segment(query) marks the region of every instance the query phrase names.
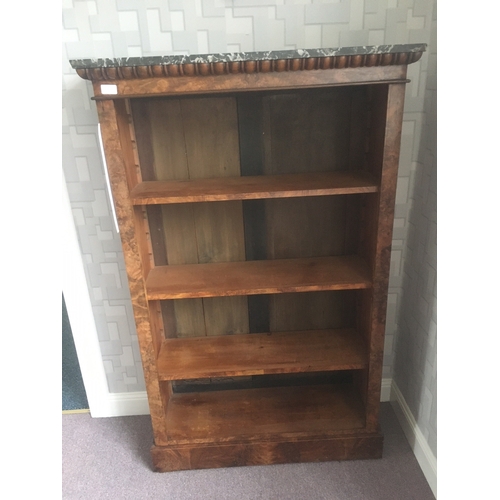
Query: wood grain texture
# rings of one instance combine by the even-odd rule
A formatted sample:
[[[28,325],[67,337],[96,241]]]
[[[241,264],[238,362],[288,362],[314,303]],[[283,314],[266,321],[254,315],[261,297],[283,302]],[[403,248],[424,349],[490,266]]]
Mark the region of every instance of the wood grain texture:
[[[141,205],[183,203],[262,199],[349,194],[369,193],[378,191],[378,186],[375,180],[370,174],[354,172],[327,172],[302,174],[234,177],[180,181],[162,181],[144,182],[140,184],[132,191],[131,196],[134,204]]]
[[[160,99],[133,102],[134,120],[140,125],[143,121],[145,133],[138,138],[138,147],[142,168],[153,172],[152,184],[179,184],[202,182],[205,177],[222,178],[239,175],[239,158],[236,101],[232,98],[205,98],[201,99],[173,100]],[[169,265],[245,260],[242,203],[235,201],[228,204],[199,203],[189,206],[175,204],[161,207],[161,231],[163,235],[166,260]],[[185,337],[195,332],[207,335],[217,335],[248,332],[249,328],[247,301],[242,296],[224,300],[216,299],[208,301],[197,299],[173,303],[177,337]],[[157,265],[162,265],[162,261],[157,260]]]
[[[370,124],[371,107],[369,100],[369,95],[373,86],[357,86],[351,87],[350,104],[349,145],[348,168],[349,172],[363,172],[367,170],[367,165],[368,161],[367,154],[369,150]]]
[[[142,97],[154,95],[189,95],[252,91],[253,90],[278,90],[302,88],[318,88],[323,87],[353,85],[402,81],[406,81],[406,67],[402,66],[384,66],[386,67],[334,69],[315,72],[296,72],[257,74],[244,74],[197,77],[184,76],[177,78],[144,78],[146,79],[93,82],[95,100],[114,98],[108,95],[102,96],[100,84],[113,84],[117,86],[117,98]]]
[[[269,331],[273,332],[315,329],[324,329],[354,327],[355,323],[355,298],[356,290],[336,290],[334,291],[326,291],[270,295]]]
[[[222,297],[203,298],[204,315],[206,328],[206,335],[211,336],[241,334],[249,332],[248,305],[246,297],[241,296],[226,296]]]
[[[218,178],[239,175],[239,146],[236,102],[234,98],[206,98],[181,100],[181,106],[189,175],[189,179]],[[193,205],[196,243],[199,263],[238,261],[245,259],[245,250],[242,207],[241,201],[235,201],[224,204],[202,203]],[[227,299],[215,298],[203,301],[204,318],[207,335],[220,335],[234,333],[249,333],[248,306],[245,297],[233,297]]]
[[[350,140],[349,127],[352,88],[335,88],[326,90],[318,89],[305,92],[295,92],[270,95],[263,98],[264,142],[265,153],[264,162],[264,173],[268,175],[319,172],[346,171],[348,164],[349,144]]]
[[[133,141],[133,127],[131,127],[128,100],[121,100],[114,102],[116,123],[118,130],[118,135],[121,147],[121,154],[125,169],[122,173],[126,178],[128,190],[133,189],[138,183],[142,181],[142,177],[140,176],[136,167],[136,158],[134,154]]]
[[[242,177],[249,177],[261,180],[264,172],[264,160],[263,99],[261,94],[239,94],[237,99],[240,157],[240,169]],[[246,260],[266,260],[265,199],[242,200],[245,241],[245,254]],[[253,295],[247,297],[249,320],[249,332],[254,333],[269,332],[269,295]]]
[[[156,366],[156,346],[159,342],[154,340],[155,334],[152,329],[149,307],[145,291],[145,279],[143,267],[144,258],[139,254],[144,246],[140,241],[146,237],[144,233],[140,234],[137,230],[134,223],[136,219],[133,206],[130,200],[128,182],[134,182],[131,172],[136,167],[132,156],[123,152],[130,151],[131,141],[125,130],[128,126],[123,103],[115,108],[115,103],[111,101],[100,101],[97,106],[109,177],[114,200],[127,272],[129,286],[143,365],[147,393],[156,444],[167,444],[166,423],[164,414],[167,402],[161,393]]]
[[[372,302],[369,320],[369,338],[370,360],[368,372],[368,386],[366,410],[367,414],[367,428],[373,430],[378,426],[378,419],[380,403],[380,382],[382,374],[388,287],[389,279],[395,200],[404,104],[405,84],[394,84],[388,86],[385,126],[383,145],[380,193],[374,196],[378,203],[376,209],[378,216],[376,228],[376,241],[373,254],[373,279]]]
[[[237,105],[240,157],[240,168],[242,176],[259,176],[264,173],[263,164],[263,157],[264,153],[263,144],[264,139],[263,135],[263,94],[255,93],[241,94],[236,96]]]
[[[237,295],[247,295],[308,291],[361,289],[371,287],[370,272],[364,261],[357,256],[340,256],[297,259],[285,259],[264,261],[226,262],[177,266],[165,266],[157,267],[150,272],[147,281],[147,295],[150,300],[176,299],[203,297],[221,297]]]
[[[142,177],[144,181],[180,179],[188,179],[187,163],[181,105],[179,100],[155,99],[132,99],[131,106],[137,141],[137,147],[141,165]]]
[[[333,196],[331,197],[315,197],[294,199],[267,200],[266,208],[267,259],[273,259],[331,256],[345,254],[345,237],[347,208],[348,210],[347,196]]]
[[[263,110],[264,132],[264,173],[271,177],[304,176],[303,172],[314,169],[319,177],[334,179],[350,177],[344,170],[348,167],[350,107],[352,88],[337,88],[335,89],[297,92],[265,97]],[[346,254],[345,239],[347,208],[346,196],[327,196],[265,200],[266,257],[270,259],[329,256]],[[312,296],[306,293],[277,295],[270,296],[270,331],[283,331],[307,328],[306,324],[315,325],[308,328],[327,328],[349,326],[339,318],[339,312],[349,309],[340,295],[322,293]]]
[[[226,467],[261,465],[359,459],[360,460],[382,458],[383,436],[379,433],[366,435],[356,436],[341,436],[329,438],[321,437],[315,439],[289,440],[284,438],[274,441],[264,441],[228,444],[224,443],[213,445],[184,445],[164,447],[154,446],[151,451],[154,467],[157,472],[166,472],[184,470]]]
[[[141,154],[146,166],[141,170],[137,148],[137,141],[136,130],[132,116],[132,109],[129,100],[121,101],[115,102],[119,126],[123,154],[127,167],[127,179],[129,190],[138,185],[141,181],[155,178],[152,164],[150,151],[141,150]],[[140,245],[139,251],[143,266],[143,273],[145,278],[155,264],[166,264],[166,257],[162,243],[163,237],[161,225],[158,225],[160,213],[158,207],[134,207],[134,223]],[[167,303],[150,303],[149,307],[151,322],[151,330],[156,351],[157,352],[165,335],[175,336],[175,326],[172,322],[172,313]],[[150,123],[142,119],[138,128],[139,134],[151,133]]]
[[[192,206],[171,205],[161,207],[162,215],[162,229],[164,236],[164,244],[169,266],[190,263],[198,263],[198,256],[195,219]],[[176,329],[176,336],[181,337],[197,332],[201,334],[206,334],[203,302],[200,298],[184,301],[174,301],[173,306]]]
[[[257,441],[262,439],[293,438],[303,438],[313,436],[330,436],[365,428],[364,408],[359,397],[348,384],[327,385],[295,387],[281,387],[190,393],[175,393],[170,397],[167,419],[169,444],[219,443],[226,442]]]
[[[236,335],[213,337],[201,337],[186,339],[171,339],[164,341],[157,362],[159,376],[161,380],[170,380],[257,375],[270,374],[312,372],[334,370],[348,370],[365,368],[367,364],[367,352],[363,341],[354,329],[283,332],[268,334]]]

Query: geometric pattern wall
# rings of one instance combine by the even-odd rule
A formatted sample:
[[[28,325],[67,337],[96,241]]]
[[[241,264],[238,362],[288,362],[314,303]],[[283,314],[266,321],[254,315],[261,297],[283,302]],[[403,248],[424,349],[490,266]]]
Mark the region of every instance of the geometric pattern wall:
[[[330,1],[296,0],[63,0],[63,167],[78,235],[110,393],[140,391],[145,388],[120,242],[114,223],[99,145],[97,116],[90,83],[79,78],[67,60],[75,58],[102,58],[201,53],[336,47],[340,46],[430,42],[432,21],[432,0],[338,0]],[[409,212],[419,158],[421,134],[425,116],[424,102],[429,54],[425,52],[421,60],[409,66],[409,77],[412,81],[407,87],[392,259],[387,328],[383,376],[392,378],[394,365],[394,346],[404,278],[404,252],[409,233]]]
[[[437,175],[436,160],[437,142],[436,125],[437,121],[436,102],[436,21],[434,13],[431,44],[428,48],[429,53],[422,138],[416,170],[413,174],[414,180],[414,187],[411,194],[408,218],[408,231],[403,259],[403,281],[396,343],[394,369],[394,379],[402,393],[433,453],[437,457],[437,302],[436,294],[437,290],[436,240],[437,236]]]

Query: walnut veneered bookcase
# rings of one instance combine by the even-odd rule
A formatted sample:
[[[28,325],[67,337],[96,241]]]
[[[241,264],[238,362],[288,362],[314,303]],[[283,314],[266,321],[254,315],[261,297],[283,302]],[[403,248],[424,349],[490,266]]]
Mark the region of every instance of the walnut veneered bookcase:
[[[152,454],[155,469],[160,471],[231,466],[381,457],[383,440],[379,426],[379,407],[392,231],[407,65],[421,58],[425,44],[275,52],[70,61],[81,77],[92,80],[106,159],[120,232],[141,352],[154,435]]]

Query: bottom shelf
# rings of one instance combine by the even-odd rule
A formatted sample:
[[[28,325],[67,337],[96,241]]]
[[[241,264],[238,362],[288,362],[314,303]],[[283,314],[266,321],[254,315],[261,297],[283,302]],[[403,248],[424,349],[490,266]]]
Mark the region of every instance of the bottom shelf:
[[[168,440],[167,444],[153,446],[151,452],[155,470],[161,472],[183,470],[240,466],[339,460],[382,458],[383,436],[378,432],[368,432],[365,425],[365,412],[363,403],[352,383],[327,383],[322,384],[223,390],[219,391],[174,393],[170,397],[166,421]]]
[[[361,399],[351,384],[327,384],[323,385],[276,387],[206,392],[182,393],[173,393],[168,404],[167,421],[167,436],[169,445],[204,444],[239,442],[248,442],[262,440],[280,440],[284,438],[302,439],[312,437],[324,437],[344,434],[364,428],[365,424],[364,406]]]

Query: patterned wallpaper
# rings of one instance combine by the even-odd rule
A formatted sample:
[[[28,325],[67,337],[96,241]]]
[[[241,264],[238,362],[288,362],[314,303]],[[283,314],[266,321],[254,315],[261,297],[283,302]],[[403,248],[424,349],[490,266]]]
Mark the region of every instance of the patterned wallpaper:
[[[119,236],[115,230],[102,162],[98,146],[97,116],[90,83],[79,78],[67,62],[73,58],[144,56],[153,55],[328,47],[401,43],[430,43],[431,37],[433,0],[189,0],[63,0],[63,166],[78,234],[110,392],[141,391],[145,388]],[[435,73],[428,76],[429,54],[425,53],[420,62],[410,65],[405,107],[393,248],[383,376],[393,377],[395,350],[395,337],[399,322],[404,333],[398,348],[406,353],[399,363],[400,387],[416,415],[420,412],[422,385],[412,383],[411,365],[404,367],[405,359],[412,356],[417,342],[417,351],[422,353],[422,341],[432,342],[432,329],[413,337],[414,332],[426,327],[425,318],[432,317],[434,307],[429,294],[433,253],[432,221],[427,224],[418,213],[423,209],[425,220],[431,218],[428,192],[435,176],[435,165],[421,143],[423,131],[426,139],[435,112],[425,98]],[[421,381],[432,395],[424,394],[425,401],[433,400],[432,360],[425,358],[432,368],[415,361],[415,367],[425,369]],[[407,278],[422,272],[420,262],[429,264],[425,276],[414,281]],[[413,311],[420,297],[429,307]],[[410,283],[409,292],[403,296],[402,289]]]
[[[436,250],[437,228],[437,177],[436,160],[437,142],[436,125],[437,121],[436,102],[436,15],[434,6],[433,22],[431,43],[428,48],[429,58],[425,95],[424,119],[416,169],[412,174],[414,185],[410,199],[411,207],[408,216],[408,231],[403,258],[403,279],[397,341],[395,346],[394,379],[403,395],[432,451],[437,457],[437,280],[436,275],[437,263]]]

